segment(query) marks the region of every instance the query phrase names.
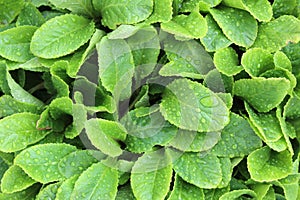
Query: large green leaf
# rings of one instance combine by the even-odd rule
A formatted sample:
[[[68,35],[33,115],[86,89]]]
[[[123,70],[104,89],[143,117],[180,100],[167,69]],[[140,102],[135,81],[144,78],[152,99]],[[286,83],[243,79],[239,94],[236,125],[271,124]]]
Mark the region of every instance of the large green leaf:
[[[284,15],[290,15],[294,14],[294,12],[296,8],[297,4],[297,0],[274,0],[273,5],[272,3],[272,8],[274,13],[274,17],[276,18],[281,16]],[[298,5],[299,7],[299,2]]]
[[[300,20],[292,16],[285,15],[278,18],[267,23],[262,23],[259,27],[257,38],[254,43],[252,47],[258,47],[267,50],[271,52],[275,52],[279,50],[283,47],[289,42],[293,42],[296,43],[300,41]]]
[[[23,0],[8,1],[6,0],[0,0],[0,25],[6,25],[12,22],[15,18],[21,11],[24,5],[25,1]]]
[[[166,196],[169,189],[172,176],[172,166],[167,154],[162,153],[158,151],[150,153],[147,153],[138,159],[133,167],[131,174],[131,186],[134,194],[137,200],[143,200],[162,199]]]
[[[181,178],[186,181],[201,188],[209,189],[216,188],[220,183],[222,179],[222,172],[220,160],[215,155],[209,154],[202,155],[199,153],[183,153],[174,163],[174,169]]]
[[[153,0],[130,0],[126,1],[112,0],[104,0],[100,1],[96,0],[93,0],[93,4],[96,10],[101,13],[102,19],[101,21],[104,26],[106,26],[111,29],[116,29],[117,26],[121,24],[134,24],[142,21],[149,17],[153,10]]]
[[[258,30],[257,22],[248,12],[241,10],[233,8],[225,7],[221,7],[223,8],[215,9],[211,9],[210,12],[215,20],[223,31],[224,34],[234,43],[240,46],[246,47],[250,47],[254,42],[256,38],[257,34],[257,28]]]
[[[80,175],[78,179],[75,183],[74,189],[71,196],[71,199],[78,200],[91,200],[95,199],[108,200],[114,199],[116,197],[118,184],[118,171],[105,165],[101,163],[95,163]]]
[[[25,62],[29,60],[34,57],[30,51],[30,43],[33,35],[37,29],[37,27],[33,26],[19,26],[21,27],[12,28],[2,32],[0,32],[0,55],[5,58],[12,61],[19,62]]]
[[[25,148],[29,145],[37,142],[45,137],[50,131],[41,131],[36,128],[36,123],[39,119],[39,115],[28,113],[18,113],[7,117],[0,120],[0,144],[1,142],[0,150],[4,152],[13,152],[21,150]]]
[[[74,146],[62,143],[58,144],[53,144],[50,143],[46,144],[37,145],[33,146],[24,150],[15,157],[14,163],[19,166],[31,177],[35,180],[42,183],[47,183],[60,180],[64,178],[60,172],[58,166],[59,161],[67,155],[76,150]]]
[[[247,161],[248,169],[250,173],[252,179],[259,182],[270,181],[271,181],[287,177],[292,171],[292,157],[290,153],[286,150],[282,152],[275,152],[268,147],[264,147],[262,148],[252,152],[248,157]]]
[[[185,79],[177,79],[169,84],[166,89],[164,93],[162,101],[160,105],[160,110],[162,114],[166,120],[180,128],[189,130],[202,132],[213,131],[217,131],[223,129],[225,125],[229,122],[229,113],[228,109],[223,101],[215,94],[210,90],[202,85],[202,84]]]
[[[242,157],[249,154],[253,151],[261,147],[262,143],[260,139],[254,132],[247,121],[238,115],[233,113],[232,113],[230,117],[230,123],[222,130],[221,135],[221,139],[216,146],[212,149],[212,153],[218,156],[227,157]]]
[[[268,79],[259,77],[261,78],[247,79],[240,79],[234,83],[234,94],[243,98],[257,110],[260,112],[267,112],[279,105],[286,95],[290,87],[290,83],[287,79],[283,78],[268,78]]]
[[[67,9],[73,12],[73,13],[87,15],[91,17],[95,16],[94,15],[94,11],[92,3],[92,0],[54,0],[49,0],[49,2],[55,6],[55,7],[63,9]]]
[[[172,18],[173,11],[172,8],[172,0],[154,0],[154,6],[152,14],[149,17],[145,22],[146,23],[167,22],[170,21]]]
[[[49,20],[40,27],[34,34],[30,45],[30,49],[34,55],[40,57],[49,59],[61,57],[69,54],[73,52],[88,41],[91,37],[94,31],[94,22],[91,21],[81,16],[76,15],[72,14],[66,14],[61,16],[56,17]]]

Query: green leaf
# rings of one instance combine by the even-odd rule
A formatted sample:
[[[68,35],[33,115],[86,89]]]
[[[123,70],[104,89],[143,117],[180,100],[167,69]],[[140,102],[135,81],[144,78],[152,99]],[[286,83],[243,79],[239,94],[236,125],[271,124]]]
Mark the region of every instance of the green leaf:
[[[21,11],[24,5],[24,0],[9,1],[5,0],[1,0],[0,3],[0,25],[6,25],[11,23]]]
[[[258,0],[254,1],[248,0],[242,0],[244,6],[247,11],[248,11],[259,21],[267,22],[271,20],[273,14],[271,5],[269,1],[267,0]]]
[[[184,15],[184,14],[174,17],[171,21],[163,23],[161,25],[162,30],[163,30],[172,34],[175,34],[175,38],[177,36],[181,38],[187,39],[197,38],[201,38],[205,36],[207,32],[207,25],[205,20],[201,14],[197,12],[192,12],[188,15]]]
[[[145,22],[145,23],[150,24],[160,22],[167,22],[171,20],[172,18],[173,11],[172,8],[172,0],[154,0],[154,6],[152,14],[149,17]]]
[[[200,12],[201,11],[209,11],[210,8],[215,7],[221,3],[223,1],[221,0],[200,0],[199,3]]]
[[[21,200],[19,199],[26,200],[32,200],[36,198],[36,196],[40,189],[40,185],[38,184],[36,184],[27,189],[22,191],[10,194],[0,193],[0,199],[3,200]]]
[[[118,171],[112,168],[108,167],[101,163],[94,164],[81,174],[75,184],[74,189],[71,196],[71,199],[78,200],[90,200],[95,199],[108,200],[115,199],[117,193],[118,181]]]
[[[290,60],[289,59],[286,54],[281,51],[277,51],[277,53],[276,51],[273,58],[274,60],[275,67],[279,68],[286,69],[289,71],[292,71],[292,64]]]
[[[205,198],[203,191],[203,189],[197,187],[184,181],[180,176],[176,175],[175,178],[175,182],[169,198],[167,199],[170,200],[179,200],[177,199],[193,200],[197,199],[200,200],[204,200]]]
[[[59,161],[67,155],[76,150],[76,147],[64,143],[58,144],[53,144],[50,143],[46,144],[37,145],[33,146],[24,150],[15,157],[14,163],[19,166],[31,177],[35,180],[42,183],[47,183],[63,179],[63,175],[60,174],[58,166]]]
[[[38,27],[42,25],[45,21],[44,17],[43,16],[37,8],[31,3],[26,3],[24,7],[20,14],[19,14],[18,18],[16,22],[16,25],[19,26],[30,25]]]
[[[294,174],[290,175],[287,177],[278,181],[275,181],[274,185],[279,186],[284,190],[284,192],[286,199],[289,199],[294,200],[298,199],[298,195],[297,191],[299,191],[299,186],[300,174],[298,173],[299,174]]]
[[[228,109],[223,101],[215,94],[210,90],[202,85],[202,84],[185,79],[178,79],[168,84],[165,92],[164,93],[162,101],[160,105],[160,110],[162,114],[166,120],[180,128],[188,130],[203,132],[217,131],[222,129],[229,121],[229,113]]]
[[[101,119],[91,119],[86,122],[85,127],[87,136],[93,145],[104,153],[113,157],[115,157],[121,155],[123,151],[118,143],[119,140],[124,141],[126,137],[127,133],[126,129],[120,124],[117,122]]]
[[[93,4],[96,10],[101,13],[102,19],[101,21],[104,26],[106,26],[111,29],[116,29],[117,26],[121,24],[135,24],[144,20],[150,16],[153,10],[153,1],[151,0],[133,0],[125,1],[121,2],[117,0],[107,0],[101,1],[93,0]]]
[[[220,188],[214,189],[204,189],[205,199],[210,200],[215,200],[220,198],[223,194],[228,193],[230,189],[229,187],[225,187],[225,188],[218,189]]]
[[[243,67],[237,65],[239,64],[238,55],[233,48],[229,47],[228,47],[216,51],[214,55],[214,63],[217,69],[222,73],[228,76],[236,75],[237,74],[243,70]]]
[[[205,17],[208,28],[207,34],[202,38],[200,39],[202,43],[207,51],[211,52],[227,47],[233,43],[224,35],[222,31],[218,25],[214,20],[210,14],[209,14],[205,16]]]
[[[241,97],[254,107],[257,111],[262,112],[267,112],[279,105],[286,95],[290,87],[290,83],[287,79],[283,78],[256,78],[252,79],[240,79],[234,83],[234,95]]]
[[[72,110],[73,103],[71,99],[68,97],[59,97],[61,98],[57,98],[52,101],[51,102],[49,106],[49,110],[52,118],[54,119],[58,119],[66,116],[67,115],[72,115],[73,111]]]
[[[34,34],[30,45],[30,49],[34,55],[39,57],[48,59],[61,57],[70,54],[76,50],[90,39],[94,31],[94,23],[87,19],[81,16],[70,14],[66,14],[61,16],[56,17],[49,20],[40,27]]]
[[[288,101],[284,107],[284,115],[285,117],[293,119],[300,118],[300,99],[297,95],[293,95]]]
[[[223,31],[226,37],[236,44],[243,47],[250,47],[254,42],[256,38],[257,34],[257,28],[258,30],[257,22],[249,13],[245,11],[227,7],[221,7],[223,8],[215,9],[211,9],[210,12],[215,20]]]
[[[30,43],[33,35],[37,29],[37,27],[31,26],[19,26],[21,27],[17,27],[6,30],[7,31],[0,32],[0,56],[1,56],[9,60],[17,62],[25,62],[29,60],[34,57],[30,51]]]
[[[214,147],[219,141],[222,135],[218,132],[210,132],[206,133],[196,132],[179,129],[175,137],[167,144],[181,151],[186,152],[196,152],[207,151]]]
[[[75,175],[79,175],[88,168],[94,163],[98,162],[102,157],[105,157],[105,155],[102,155],[100,152],[92,150],[79,150],[81,151],[76,151],[69,154],[60,160],[58,164],[59,169],[60,173],[66,177],[66,178],[70,178]]]
[[[267,23],[261,24],[259,27],[257,38],[254,43],[252,47],[256,47],[261,48],[267,50],[271,52],[275,52],[279,50],[283,47],[287,45],[288,42],[292,42],[296,43],[300,41],[300,20],[292,16],[282,16],[278,18]]]
[[[48,1],[52,4],[57,8],[63,9],[67,9],[73,12],[73,13],[87,15],[91,17],[95,16],[94,15],[94,11],[92,3],[92,0],[63,0],[65,1],[57,0],[50,0]]]
[[[231,113],[230,118],[230,123],[222,130],[221,134],[221,138],[217,145],[212,149],[212,153],[218,156],[223,157],[231,157],[229,158],[238,157],[242,157],[249,154],[253,151],[261,147],[262,143],[260,139],[254,132],[247,121],[243,118],[236,114]]]
[[[256,193],[254,191],[247,189],[242,189],[240,190],[234,190],[229,192],[225,194],[220,197],[220,200],[226,200],[239,199],[243,199],[242,196],[244,195],[251,196],[254,200],[256,197]]]
[[[133,167],[131,174],[131,186],[135,197],[140,200],[164,199],[167,194],[168,193],[172,176],[172,166],[168,155],[162,152],[156,151],[155,152],[147,153],[142,156],[138,159]]]
[[[292,171],[292,157],[290,153],[286,150],[282,152],[275,152],[271,150],[271,149],[267,147],[262,148],[252,152],[248,157],[247,161],[248,169],[250,173],[252,179],[259,182],[270,181],[271,181],[287,177]]]
[[[231,159],[227,157],[221,157],[223,158],[219,158],[221,166],[222,174],[222,179],[218,186],[218,188],[223,188],[227,187],[230,183],[232,176],[233,170],[233,166],[231,162]]]
[[[41,131],[36,128],[36,123],[39,118],[39,116],[35,114],[27,113],[18,113],[7,117],[0,120],[0,144],[1,142],[0,150],[4,152],[13,152],[21,150],[25,148],[29,145],[37,142],[45,137],[50,132],[46,131]]]
[[[37,182],[35,181],[28,176],[21,168],[15,165],[12,165],[5,173],[1,181],[1,191],[4,193],[9,193],[9,194],[21,191],[29,187],[35,183]]]
[[[273,57],[271,53],[266,50],[259,48],[254,48],[247,51],[243,55],[241,61],[241,63],[245,70],[249,75],[253,77],[257,77],[266,71],[274,68]]]
[[[276,18],[281,16],[284,15],[290,15],[294,14],[294,11],[297,5],[297,0],[274,0],[273,5],[272,3],[272,8],[274,13],[274,17]],[[299,7],[299,2],[298,5]]]
[[[144,152],[151,151],[155,145],[159,145],[163,146],[173,138],[177,132],[177,128],[166,122],[162,116],[159,112],[155,112],[148,115],[142,116],[138,116],[138,112],[143,109],[149,109],[147,108],[140,108],[130,112],[121,119],[121,122],[127,130],[128,134],[125,143],[129,151],[139,153]]]
[[[78,175],[74,175],[76,176],[73,176],[63,182],[62,183],[58,189],[57,188],[56,199],[58,200],[71,199],[72,192],[74,188],[75,184],[75,183],[77,180],[79,176]]]
[[[136,198],[135,198],[131,188],[130,184],[128,184],[124,186],[119,188],[118,191],[116,198],[116,200],[136,200]]]
[[[99,59],[98,57],[99,63],[99,76],[104,87],[110,92],[118,99],[120,98],[121,100],[130,97],[131,93],[131,84],[132,86],[131,78],[133,77],[134,69],[134,62],[129,45],[124,40],[120,39],[114,40],[110,40],[106,37],[103,37],[101,41],[97,44],[97,48]],[[107,55],[104,57],[100,56],[102,55]]]
[[[42,189],[41,190],[37,196],[36,195],[36,200],[43,200],[45,199],[50,200],[54,200],[56,198],[56,194],[61,184],[60,182],[56,183],[55,183],[48,185]]]
[[[220,160],[215,156],[211,154],[202,155],[198,153],[183,153],[174,163],[174,169],[176,173],[186,181],[201,188],[209,189],[216,188],[220,183],[222,179],[222,172]]]
[[[205,76],[204,82],[204,85],[214,92],[217,92],[217,94],[222,93],[227,93],[225,92],[232,93],[233,83],[234,80],[232,76],[227,76],[221,73],[216,69],[212,70]],[[227,102],[226,103],[227,105]]]

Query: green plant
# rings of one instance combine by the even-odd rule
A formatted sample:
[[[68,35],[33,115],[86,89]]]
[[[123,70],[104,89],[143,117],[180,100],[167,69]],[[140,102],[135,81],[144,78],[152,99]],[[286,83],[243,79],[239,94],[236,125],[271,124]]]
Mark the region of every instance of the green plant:
[[[58,200],[73,199],[108,199],[167,199],[172,200],[193,199],[279,199],[296,200],[300,198],[299,180],[300,102],[300,53],[300,0],[276,0],[271,2],[266,0],[107,0],[18,0],[12,1],[0,0],[0,168],[1,188],[0,199],[54,199]]]

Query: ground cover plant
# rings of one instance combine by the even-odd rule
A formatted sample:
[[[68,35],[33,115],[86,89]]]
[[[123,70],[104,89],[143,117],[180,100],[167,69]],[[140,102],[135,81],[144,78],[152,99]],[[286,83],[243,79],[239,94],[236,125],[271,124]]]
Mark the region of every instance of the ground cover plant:
[[[25,200],[29,199],[46,200],[113,200],[135,199],[142,200],[199,200],[204,199],[215,200],[250,199],[269,200],[273,199],[300,200],[299,180],[300,100],[300,0],[135,0],[0,0],[0,200]]]

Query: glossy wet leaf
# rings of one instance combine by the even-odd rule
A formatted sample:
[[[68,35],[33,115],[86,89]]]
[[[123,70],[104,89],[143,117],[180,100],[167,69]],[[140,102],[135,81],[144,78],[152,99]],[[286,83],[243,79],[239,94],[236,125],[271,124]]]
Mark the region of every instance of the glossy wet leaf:
[[[21,11],[24,5],[25,1],[23,0],[18,0],[11,2],[12,1],[1,0],[0,3],[0,25],[6,25],[12,22],[15,18]]]
[[[292,71],[292,64],[290,60],[289,59],[286,54],[281,51],[277,51],[277,53],[276,51],[273,58],[274,60],[275,67],[280,68],[287,69],[288,71]]]
[[[24,7],[20,14],[19,15],[16,24],[18,26],[30,25],[38,27],[42,25],[45,21],[44,17],[43,16],[37,8],[31,3],[26,3]]]
[[[245,70],[249,75],[253,77],[257,77],[261,74],[266,71],[274,68],[273,57],[273,55],[269,52],[266,50],[259,48],[254,48],[245,52],[242,57],[241,62],[241,63]]]
[[[168,200],[175,200],[182,199],[191,200],[195,199],[204,200],[205,198],[203,191],[204,190],[194,185],[190,184],[183,180],[180,176],[176,175],[175,177],[175,181],[173,189],[171,192],[170,197],[169,196]]]
[[[35,33],[33,37],[30,45],[30,49],[32,53],[36,56],[49,59],[61,57],[69,54],[73,52],[88,41],[91,37],[94,31],[94,23],[87,19],[81,16],[70,14],[66,14],[61,16],[56,17],[49,20],[40,27]]]
[[[166,121],[159,112],[155,112],[151,114],[139,117],[137,114],[140,109],[137,109],[130,112],[122,118],[121,122],[127,130],[128,134],[125,142],[127,150],[138,153],[144,152],[151,151],[155,145],[160,145],[162,146],[169,142],[174,137],[177,132],[177,128]]]
[[[225,194],[220,197],[220,200],[229,200],[242,198],[243,194],[244,195],[250,196],[254,198],[256,197],[256,193],[254,191],[247,189],[242,189],[240,190],[234,190]]]
[[[287,177],[278,181],[275,181],[274,185],[281,187],[284,191],[284,192],[286,199],[298,199],[298,193],[295,191],[299,191],[299,185],[300,175],[298,174],[292,174]]]
[[[254,79],[240,79],[234,83],[234,94],[242,98],[255,108],[258,112],[267,112],[279,105],[286,95],[290,86],[290,82],[284,78],[256,78]]]
[[[171,123],[183,129],[202,132],[205,131],[217,131],[222,129],[229,121],[229,114],[228,109],[223,101],[215,94],[210,90],[202,85],[202,84],[185,79],[177,79],[171,83],[167,86],[167,90],[164,92],[163,99],[160,105],[160,110],[165,119]]]
[[[35,183],[37,182],[31,178],[19,167],[15,165],[12,165],[5,173],[3,176],[3,178],[1,180],[1,191],[5,193],[9,193],[9,194],[21,191],[29,187]]]
[[[161,26],[162,30],[163,30],[181,38],[191,39],[192,38],[201,38],[205,36],[207,32],[207,26],[206,22],[204,18],[200,13],[196,12],[192,12],[188,15],[179,15],[175,17],[170,21],[165,23],[162,23]]]
[[[254,43],[253,46],[254,47],[262,48],[271,52],[275,52],[285,46],[288,42],[292,42],[296,43],[300,41],[300,35],[299,37],[300,27],[300,20],[296,18],[293,16],[282,16],[278,18],[267,23],[261,24],[258,31],[257,38]]]
[[[150,23],[163,22],[167,22],[171,20],[172,18],[173,11],[172,8],[172,0],[156,0],[152,1],[154,2],[153,12],[152,13],[146,21],[145,23]]]
[[[218,156],[223,157],[242,157],[249,154],[253,151],[261,147],[262,143],[259,137],[255,133],[252,129],[247,121],[243,118],[236,114],[232,113],[230,116],[230,123],[222,130],[221,135],[221,139],[212,150],[212,153]]]
[[[272,8],[274,13],[274,17],[276,18],[281,16],[282,15],[290,15],[294,14],[294,12],[296,8],[297,4],[297,0],[274,0],[273,5],[272,3]],[[298,2],[298,7],[299,5],[299,0]]]
[[[19,62],[25,62],[29,60],[34,57],[30,51],[30,43],[33,35],[37,29],[37,27],[33,26],[19,26],[21,27],[17,27],[6,30],[7,31],[0,32],[0,55],[5,58],[12,61]]]
[[[30,187],[25,190],[18,192],[10,194],[0,193],[0,199],[3,200],[21,200],[19,199],[26,200],[30,200],[35,199],[39,191],[41,186],[38,184],[36,184]]]
[[[52,200],[56,198],[56,194],[61,184],[60,182],[56,183],[55,183],[48,185],[42,189],[41,190],[37,196],[36,195],[36,200],[52,199],[50,200]]]
[[[255,1],[247,0],[242,0],[242,2],[247,11],[248,11],[259,21],[267,22],[271,20],[273,14],[271,5],[269,1],[267,0],[259,0]]]
[[[73,13],[85,15],[92,17],[94,16],[94,11],[92,3],[92,0],[74,0],[76,1],[70,0],[62,0],[64,1],[58,0],[50,0],[48,1],[56,7],[62,9],[67,9],[73,12]]]
[[[61,143],[59,144],[54,144],[48,143],[50,144],[46,144],[36,145],[26,149],[16,156],[14,163],[19,166],[31,177],[35,180],[42,183],[47,183],[63,179],[63,175],[59,172],[58,164],[61,159],[67,155],[75,151],[76,149],[75,147],[68,144]]]
[[[77,175],[75,175],[67,179],[63,182],[62,183],[58,189],[57,190],[56,197],[55,197],[57,200],[70,199],[72,194],[73,188],[74,190],[75,183],[77,180],[79,176]]]
[[[220,72],[228,76],[230,76],[238,74],[239,72],[243,70],[243,67],[239,65],[238,55],[233,48],[229,47],[228,47],[216,51],[214,55],[214,63],[219,72]]]
[[[161,152],[157,151],[158,152],[147,153],[138,159],[133,167],[131,174],[131,184],[132,190],[137,200],[164,199],[169,189],[172,176],[172,166],[169,159],[167,155]]]
[[[87,136],[92,144],[98,149],[102,151],[104,153],[113,157],[121,155],[123,151],[118,143],[118,141],[124,141],[126,137],[127,133],[126,129],[120,124],[116,122],[102,119],[91,119],[86,122],[85,127]]]
[[[130,200],[136,200],[136,198],[135,198],[131,188],[130,184],[128,184],[124,186],[119,188],[118,191],[116,198],[116,200],[125,200],[123,199]]]
[[[153,8],[153,1],[151,0],[137,0],[121,1],[121,2],[117,0],[107,0],[101,1],[93,0],[93,4],[96,11],[100,12],[102,16],[102,20],[101,21],[104,26],[106,26],[111,29],[116,29],[117,26],[121,24],[135,24],[144,20],[150,16],[152,12]]]
[[[286,104],[284,108],[284,113],[285,117],[294,119],[295,118],[299,118],[300,116],[300,98],[297,96],[295,95],[291,97],[290,98]]]
[[[209,189],[216,188],[220,183],[222,179],[222,171],[220,161],[217,157],[211,154],[202,155],[198,153],[183,153],[174,163],[174,169],[176,173],[186,181],[201,188]]]
[[[29,113],[18,113],[7,117],[0,120],[0,137],[1,145],[0,150],[4,152],[13,152],[21,150],[27,147],[28,145],[33,144],[44,138],[50,131],[41,131],[36,128],[36,123],[40,117],[38,115]]]
[[[71,199],[78,200],[91,200],[96,198],[106,200],[110,200],[115,198],[117,193],[118,179],[118,171],[105,165],[101,163],[95,163],[80,175],[78,179],[75,183],[74,189],[71,196]]]
[[[248,157],[247,161],[248,169],[250,173],[252,179],[259,182],[267,181],[271,181],[287,177],[292,171],[292,157],[290,153],[286,150],[282,152],[275,152],[269,148],[268,147],[264,147],[262,148],[252,152]]]
[[[215,9],[211,9],[210,12],[212,15],[214,19],[218,24],[227,38],[231,40],[234,43],[240,46],[246,47],[250,47],[254,42],[256,38],[257,34],[257,30],[258,28],[257,21],[247,12],[242,10],[234,9],[236,8],[222,7],[224,8]]]
[[[206,50],[210,52],[227,47],[232,43],[223,33],[219,26],[218,25],[210,14],[209,14],[205,16],[205,18],[208,28],[207,34],[202,38],[200,39]]]

